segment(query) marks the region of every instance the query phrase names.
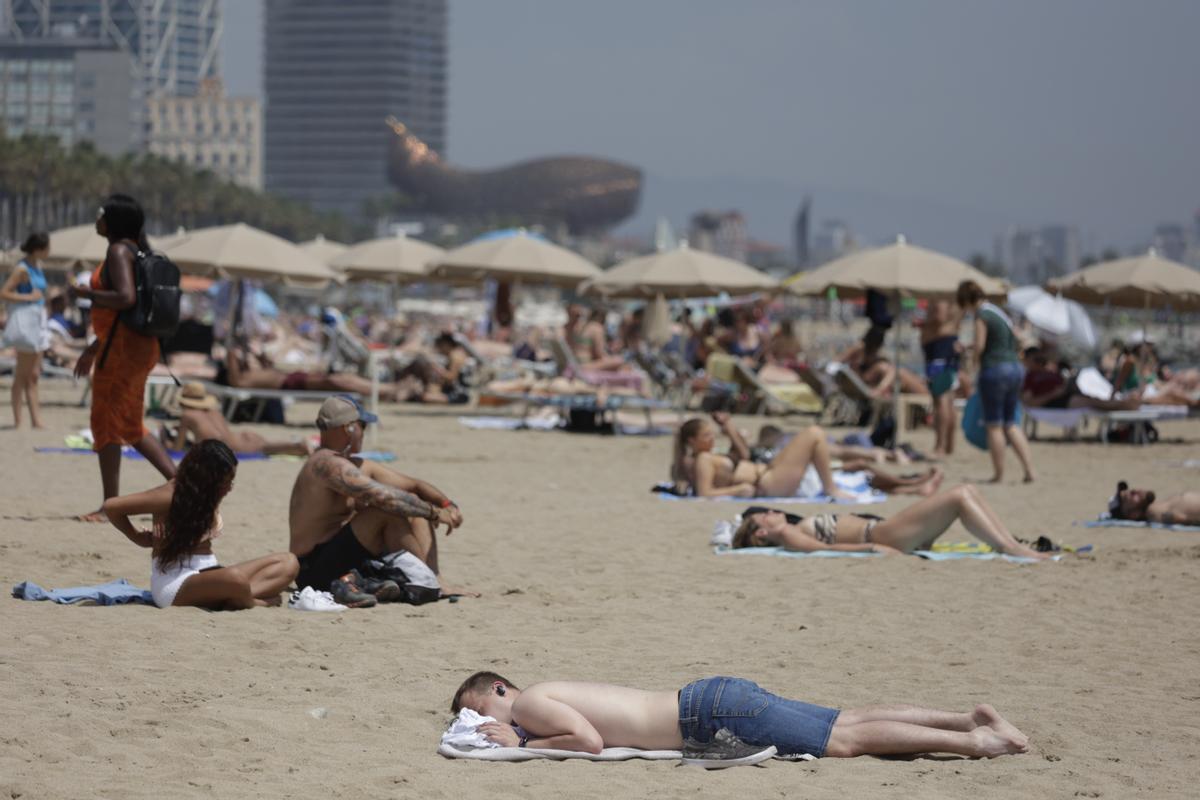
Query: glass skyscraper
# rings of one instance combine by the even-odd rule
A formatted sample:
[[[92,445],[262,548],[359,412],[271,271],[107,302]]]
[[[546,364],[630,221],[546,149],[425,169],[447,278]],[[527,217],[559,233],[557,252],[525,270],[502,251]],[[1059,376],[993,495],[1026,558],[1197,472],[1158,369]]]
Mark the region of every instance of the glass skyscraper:
[[[447,60],[447,1],[439,0],[265,0],[265,180],[267,189],[307,203],[318,209],[341,212],[354,219],[362,215],[364,201],[394,192],[387,177],[388,151],[394,136],[385,119],[394,116],[429,146],[445,157]]]

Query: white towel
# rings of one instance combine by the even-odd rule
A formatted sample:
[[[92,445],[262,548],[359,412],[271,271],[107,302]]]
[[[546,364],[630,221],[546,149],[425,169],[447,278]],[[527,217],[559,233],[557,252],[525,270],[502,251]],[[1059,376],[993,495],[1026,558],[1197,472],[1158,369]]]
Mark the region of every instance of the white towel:
[[[462,708],[459,713],[442,736],[441,743],[457,749],[499,748],[500,745],[487,739],[478,729],[482,724],[496,721],[493,717],[481,715],[469,708]]]

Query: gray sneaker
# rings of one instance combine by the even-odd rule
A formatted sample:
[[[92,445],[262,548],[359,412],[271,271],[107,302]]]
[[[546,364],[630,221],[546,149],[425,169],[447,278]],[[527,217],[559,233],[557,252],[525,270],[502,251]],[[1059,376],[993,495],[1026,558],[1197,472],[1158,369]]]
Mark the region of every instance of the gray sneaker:
[[[709,769],[722,769],[728,767],[757,764],[772,758],[777,754],[777,747],[747,744],[734,735],[727,728],[721,728],[708,743],[700,743],[693,740],[686,740],[682,754],[682,763]]]

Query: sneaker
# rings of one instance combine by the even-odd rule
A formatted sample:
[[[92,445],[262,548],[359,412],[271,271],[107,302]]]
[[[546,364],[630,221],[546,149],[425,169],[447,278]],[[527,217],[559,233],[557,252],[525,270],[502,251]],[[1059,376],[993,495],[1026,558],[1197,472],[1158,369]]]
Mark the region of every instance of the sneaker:
[[[305,587],[299,591],[293,592],[288,604],[289,608],[302,611],[340,611],[347,610],[347,606],[337,603],[329,592],[316,590],[311,587]]]
[[[765,747],[745,743],[725,728],[718,731],[710,742],[702,743],[687,739],[682,754],[682,763],[709,769],[721,769],[736,766],[757,764],[775,757],[777,750],[774,745]]]
[[[378,601],[376,596],[362,590],[356,583],[357,572],[352,571],[331,582],[330,593],[335,601],[350,608],[365,608],[375,606]]]
[[[375,596],[379,602],[396,602],[402,595],[402,590],[398,583],[392,580],[364,576],[357,570],[351,570],[349,576],[362,592]]]

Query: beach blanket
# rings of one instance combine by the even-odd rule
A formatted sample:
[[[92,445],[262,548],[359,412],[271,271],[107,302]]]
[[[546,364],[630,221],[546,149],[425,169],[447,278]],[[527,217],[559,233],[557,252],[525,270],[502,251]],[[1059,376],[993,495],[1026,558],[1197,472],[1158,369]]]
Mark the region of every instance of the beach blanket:
[[[1096,519],[1079,523],[1085,527],[1093,528],[1102,527],[1114,527],[1162,530],[1180,532],[1200,532],[1200,526],[1177,524],[1169,524],[1154,522],[1107,518]]]
[[[778,504],[811,504],[831,502],[860,505],[880,503],[887,500],[887,495],[872,488],[869,484],[869,475],[865,472],[848,472],[837,470],[833,472],[835,483],[839,489],[852,495],[850,500],[834,500],[823,492],[819,476],[814,468],[810,465],[795,495],[786,497],[765,497],[745,498],[729,496],[707,497],[699,497],[692,495],[683,496],[664,491],[659,491],[660,486],[669,486],[665,483],[655,487],[656,493],[660,499],[675,501],[732,501],[744,503],[752,499],[757,505]]]
[[[130,584],[128,580],[122,578],[101,585],[54,589],[46,589],[35,583],[27,581],[15,585],[12,590],[12,596],[18,599],[36,601],[48,600],[59,604],[80,605],[98,605],[105,606],[134,603],[155,605],[150,591],[143,590]]]
[[[470,709],[463,708],[443,734],[437,752],[444,757],[488,761],[501,761],[516,762],[545,759],[550,760],[579,759],[593,761],[617,761],[634,759],[653,760],[682,760],[683,752],[676,750],[648,750],[624,747],[603,748],[600,753],[541,748],[502,747],[488,740],[476,730],[483,723],[496,721],[492,717],[480,715]],[[740,765],[757,763],[776,757],[776,748],[768,747],[750,759],[738,761]],[[810,760],[813,756],[788,757],[788,760]]]
[[[716,545],[713,552],[718,555],[758,555],[791,558],[828,557],[882,557],[883,554],[867,552],[819,551],[805,552],[791,551],[781,547],[752,547],[736,549]],[[933,561],[968,560],[1003,560],[1011,563],[1024,564],[1042,563],[1040,559],[1002,554],[993,552],[917,550],[910,554],[920,558]],[[1049,560],[1057,561],[1061,559],[1061,555],[1054,555]]]

